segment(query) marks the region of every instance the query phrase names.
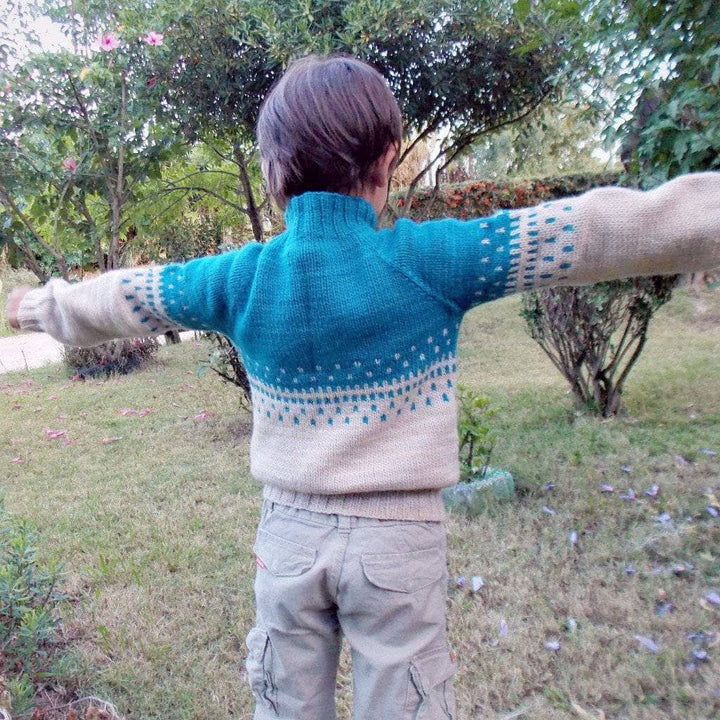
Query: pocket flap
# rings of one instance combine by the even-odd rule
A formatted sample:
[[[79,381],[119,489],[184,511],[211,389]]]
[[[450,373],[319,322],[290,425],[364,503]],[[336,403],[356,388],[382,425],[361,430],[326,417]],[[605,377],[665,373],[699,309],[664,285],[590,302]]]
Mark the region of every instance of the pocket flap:
[[[443,554],[440,549],[430,548],[431,549],[389,554],[363,554],[362,559],[363,570],[368,581],[377,587],[393,591],[409,593],[427,586],[441,579],[445,571]]]
[[[254,552],[271,574],[279,576],[298,576],[305,572],[313,566],[316,558],[316,551],[312,549],[272,534],[266,530],[260,528],[257,534],[256,541],[253,547]]]

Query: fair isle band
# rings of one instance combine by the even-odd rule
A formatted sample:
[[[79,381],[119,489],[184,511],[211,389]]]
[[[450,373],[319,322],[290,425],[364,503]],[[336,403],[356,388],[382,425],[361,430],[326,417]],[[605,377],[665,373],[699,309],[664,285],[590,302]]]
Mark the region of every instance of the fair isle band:
[[[506,286],[506,294],[531,290],[540,287],[562,284],[569,279],[576,253],[576,228],[571,201],[563,200],[545,203],[537,207],[511,213],[512,235],[512,263]]]

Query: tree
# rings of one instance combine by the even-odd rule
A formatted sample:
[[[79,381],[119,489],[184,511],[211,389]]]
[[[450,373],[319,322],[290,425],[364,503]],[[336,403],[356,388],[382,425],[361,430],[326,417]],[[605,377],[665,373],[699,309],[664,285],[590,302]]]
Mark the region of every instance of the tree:
[[[569,0],[542,0],[534,12],[555,26],[563,24],[570,49],[564,75],[580,95],[591,98],[597,109],[605,108],[608,137],[627,142],[628,169],[647,187],[682,173],[720,167],[720,5],[712,0]]]
[[[152,64],[162,49],[162,35],[150,29],[143,32],[126,26],[122,32],[107,30],[98,37],[94,48],[86,34],[74,52],[35,53],[4,75],[4,101],[0,115],[0,203],[8,214],[16,244],[20,246],[29,267],[43,280],[48,274],[42,261],[43,254],[52,258],[55,272],[68,277],[67,235],[73,235],[78,253],[91,253],[101,271],[121,265],[123,232],[128,226],[128,206],[140,196],[143,182],[159,175],[161,167],[178,147],[178,141],[159,124],[156,111],[159,97]]]
[[[547,77],[557,69],[560,55],[556,42],[528,42],[535,35],[515,22],[512,3],[470,2],[466,0],[396,0],[381,3],[358,0],[328,3],[321,0],[241,0],[225,5],[198,0],[184,12],[179,12],[167,26],[174,62],[165,69],[163,105],[187,136],[210,142],[223,159],[234,161],[255,238],[262,237],[261,207],[252,177],[254,162],[254,129],[262,100],[292,58],[312,52],[346,52],[371,62],[386,76],[404,112],[408,141],[401,158],[409,157],[416,145],[435,138],[434,151],[411,180],[407,191],[410,195],[431,165],[441,172],[480,135],[522,118],[546,98],[552,89]]]

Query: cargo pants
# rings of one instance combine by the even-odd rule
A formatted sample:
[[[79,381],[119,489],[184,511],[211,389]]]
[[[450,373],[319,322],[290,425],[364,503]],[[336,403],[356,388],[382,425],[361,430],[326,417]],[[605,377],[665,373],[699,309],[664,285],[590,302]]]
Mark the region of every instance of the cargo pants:
[[[255,586],[257,609],[256,625],[247,636],[247,672],[256,703],[255,720],[334,720],[337,664],[343,635],[350,645],[353,673],[353,720],[446,720],[456,718],[453,684],[455,669],[447,646],[445,618],[447,580],[445,530],[440,522],[389,521],[316,513],[265,502],[254,548],[258,565]]]

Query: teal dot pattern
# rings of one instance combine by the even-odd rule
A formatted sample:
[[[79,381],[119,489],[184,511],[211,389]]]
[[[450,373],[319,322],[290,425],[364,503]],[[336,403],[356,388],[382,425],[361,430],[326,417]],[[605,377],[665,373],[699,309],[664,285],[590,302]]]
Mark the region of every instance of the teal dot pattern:
[[[507,279],[505,290],[506,294],[526,291],[546,286],[566,284],[570,279],[578,245],[577,230],[573,215],[572,199],[549,202],[530,209],[510,212],[511,234],[511,264]]]
[[[162,269],[153,267],[146,267],[138,270],[127,272],[121,281],[121,290],[125,301],[128,305],[138,325],[138,331],[145,335],[156,334],[161,334],[178,327],[178,323],[171,320],[165,310],[161,281]]]

